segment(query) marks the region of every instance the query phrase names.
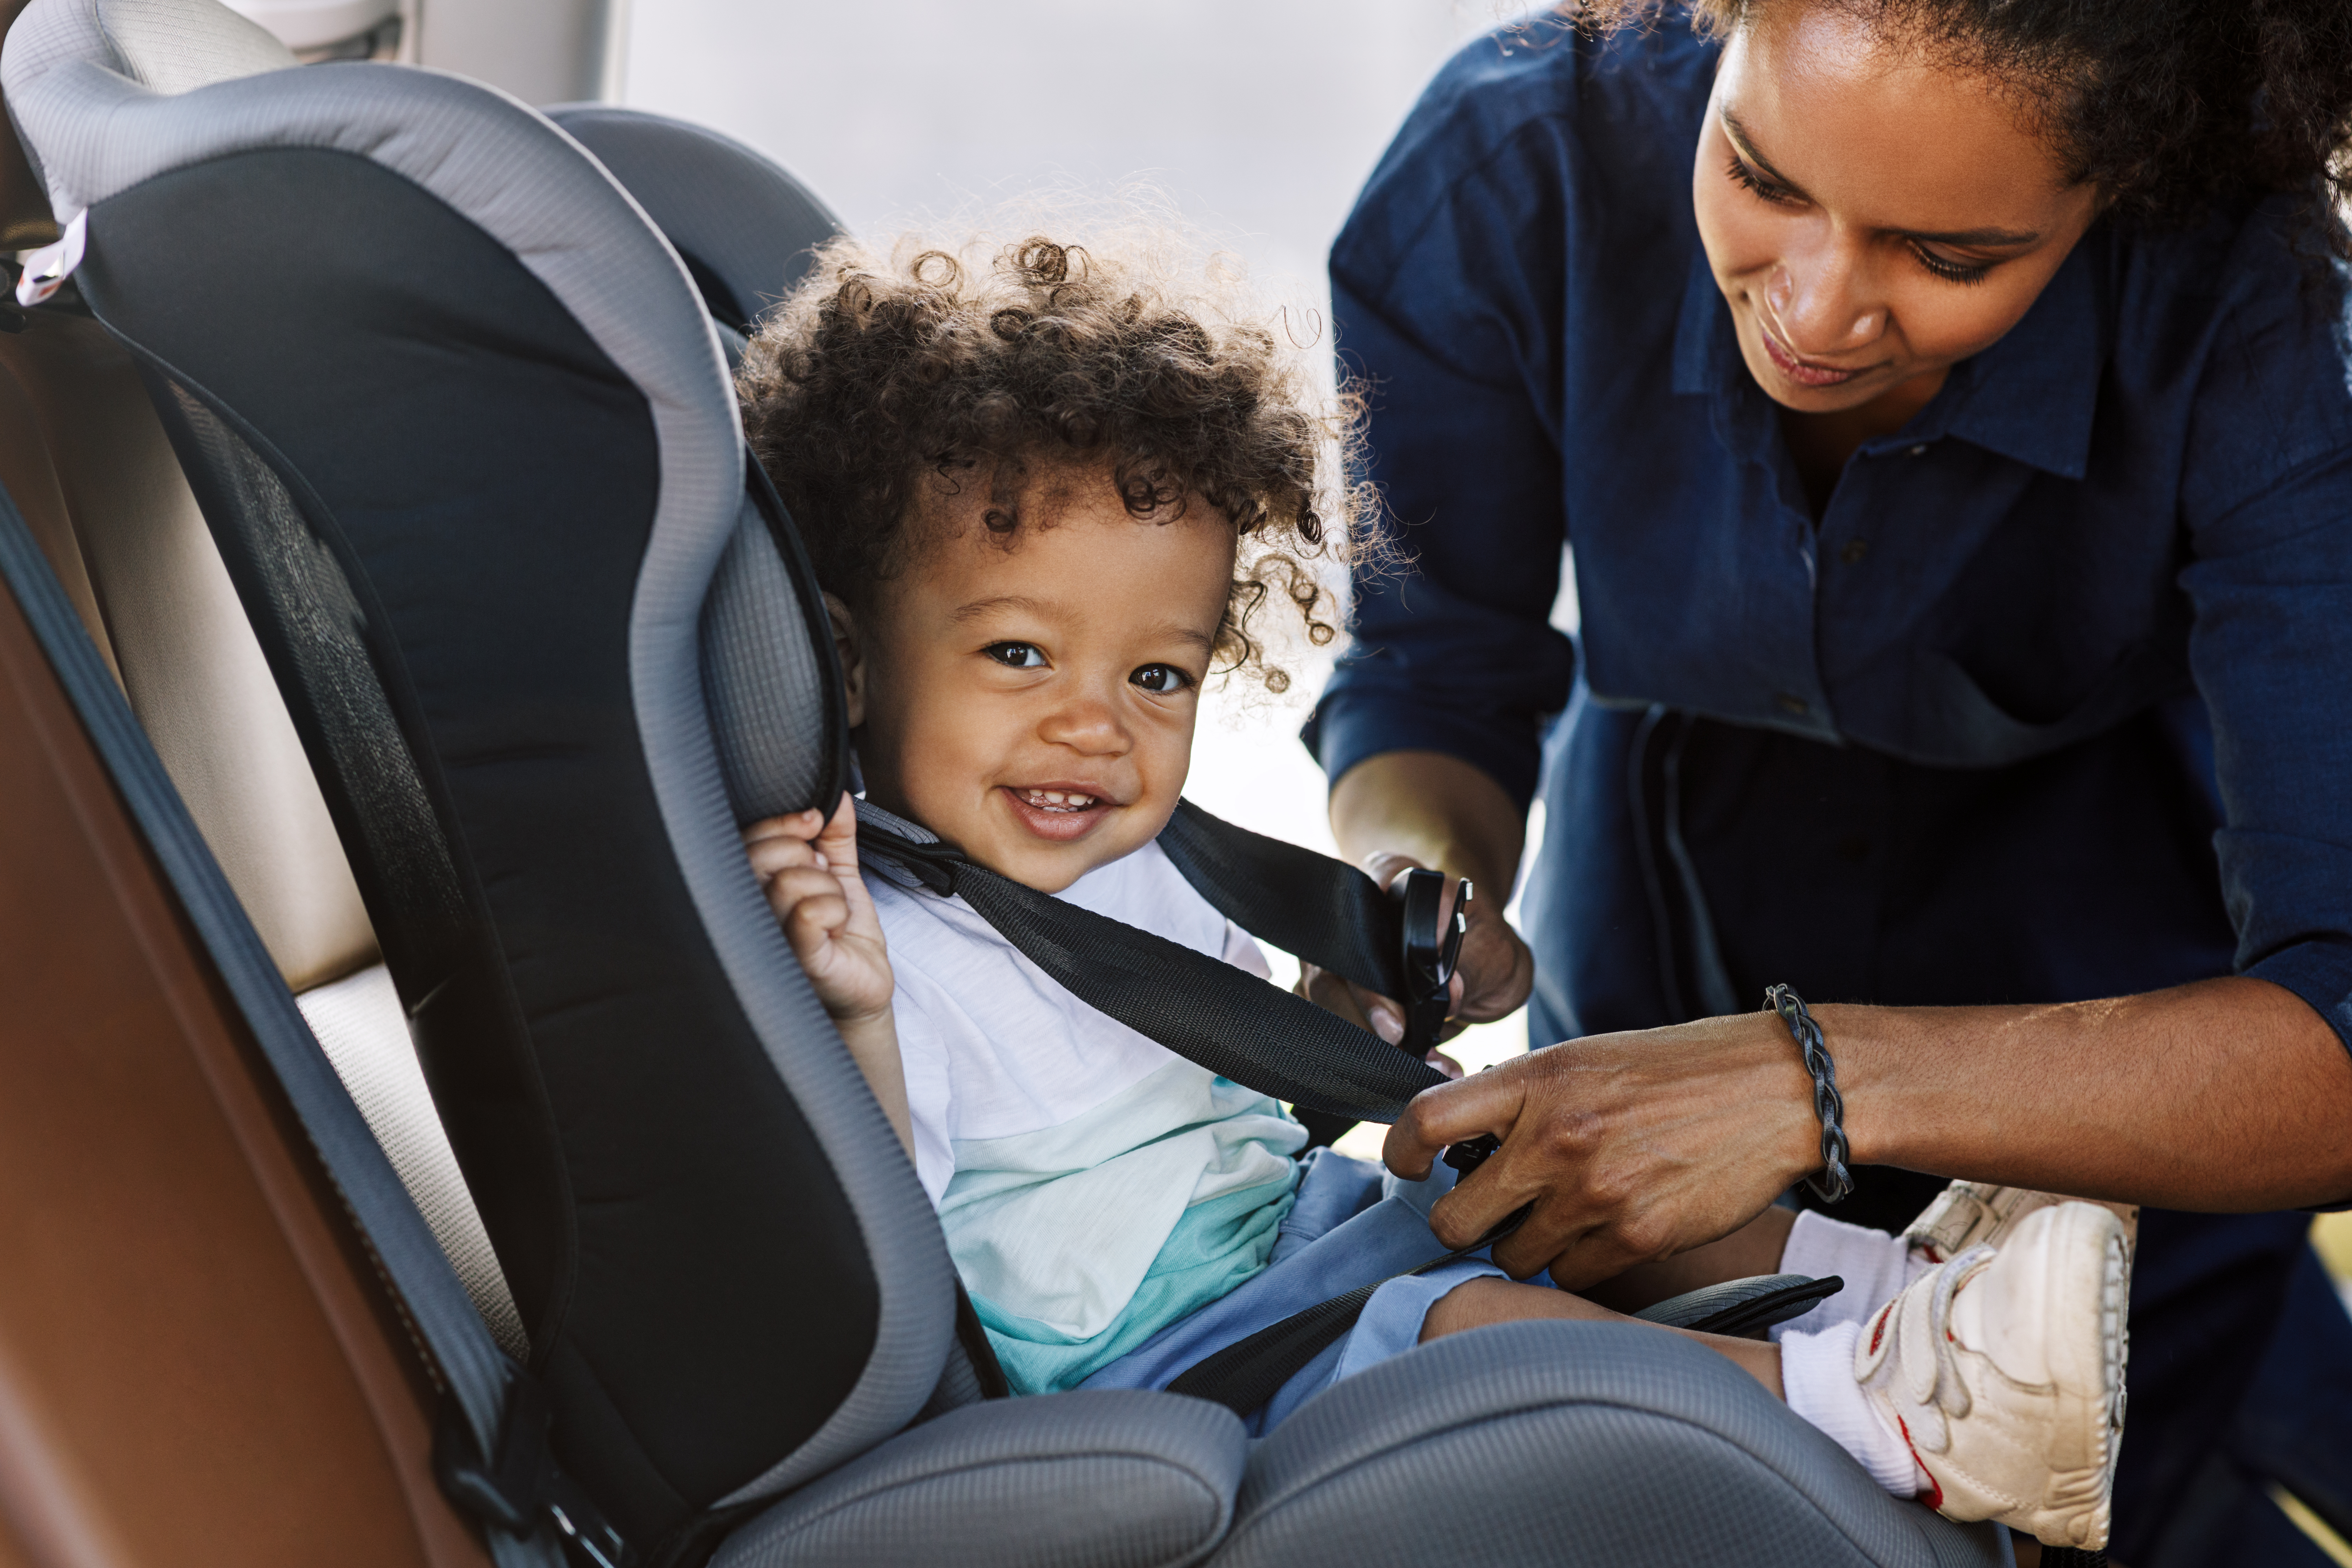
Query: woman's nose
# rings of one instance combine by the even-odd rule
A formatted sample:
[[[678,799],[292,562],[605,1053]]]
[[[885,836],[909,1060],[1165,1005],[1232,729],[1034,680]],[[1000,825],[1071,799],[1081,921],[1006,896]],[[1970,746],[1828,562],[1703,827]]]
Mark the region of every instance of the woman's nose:
[[[1886,325],[1885,309],[1860,297],[1856,286],[1862,272],[1851,258],[1833,249],[1811,257],[1790,258],[1777,265],[1768,280],[1765,297],[1790,350],[1801,355],[1833,355],[1866,346],[1879,337]]]

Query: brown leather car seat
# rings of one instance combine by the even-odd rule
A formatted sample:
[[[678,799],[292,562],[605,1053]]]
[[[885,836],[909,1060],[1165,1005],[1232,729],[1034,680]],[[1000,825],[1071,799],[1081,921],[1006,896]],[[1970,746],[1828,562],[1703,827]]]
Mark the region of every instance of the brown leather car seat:
[[[0,474],[306,1017],[502,1345],[520,1358],[527,1348],[520,1319],[433,1106],[356,885],[289,715],[131,358],[95,321],[57,310],[15,312],[15,330],[0,334]],[[54,240],[58,228],[13,131],[0,124],[0,249],[21,250]],[[246,69],[294,65],[280,45],[256,26],[238,51]],[[156,39],[142,59],[143,74],[161,86],[179,72],[169,39]],[[11,23],[26,0],[9,0],[0,20]]]

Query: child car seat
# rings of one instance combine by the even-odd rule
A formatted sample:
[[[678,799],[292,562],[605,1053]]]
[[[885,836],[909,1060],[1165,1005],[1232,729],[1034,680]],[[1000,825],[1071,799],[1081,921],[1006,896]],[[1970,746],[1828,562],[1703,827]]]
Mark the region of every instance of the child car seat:
[[[10,105],[60,213],[83,220],[82,298],[141,361],[320,776],[455,1145],[529,1330],[531,1374],[502,1435],[450,1468],[488,1518],[520,1500],[500,1483],[533,1469],[530,1391],[543,1391],[555,1454],[643,1561],[1188,1563],[1429,1562],[1986,1563],[2007,1561],[2005,1539],[1887,1499],[1848,1459],[1718,1356],[1649,1331],[1598,1324],[1519,1324],[1431,1345],[1330,1390],[1249,1454],[1230,1413],[1175,1395],[1083,1394],[985,1402],[956,1337],[953,1274],[921,1191],[760,900],[736,840],[716,724],[814,805],[840,787],[840,701],[808,577],[784,519],[747,466],[719,350],[690,274],[604,170],[539,115],[457,79],[365,64],[231,77],[172,96],[144,84],[129,20],[168,23],[146,37],[201,43],[226,15],[206,0],[34,0],[0,60]]]

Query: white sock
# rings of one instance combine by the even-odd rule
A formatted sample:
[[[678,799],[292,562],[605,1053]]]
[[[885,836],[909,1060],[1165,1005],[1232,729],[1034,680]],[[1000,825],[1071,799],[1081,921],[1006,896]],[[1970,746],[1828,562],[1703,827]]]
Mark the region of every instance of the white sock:
[[[1861,1323],[1843,1321],[1818,1333],[1794,1332],[1780,1339],[1782,1381],[1789,1407],[1843,1448],[1892,1496],[1909,1499],[1923,1489],[1922,1474],[1906,1442],[1886,1424],[1866,1399],[1853,1374],[1854,1353]]]
[[[1834,1275],[1844,1279],[1844,1289],[1803,1315],[1773,1327],[1769,1332],[1775,1342],[1790,1334],[1818,1334],[1833,1326],[1862,1321],[1933,1265],[1914,1257],[1901,1237],[1835,1220],[1811,1210],[1800,1213],[1784,1246],[1780,1270],[1820,1279]]]

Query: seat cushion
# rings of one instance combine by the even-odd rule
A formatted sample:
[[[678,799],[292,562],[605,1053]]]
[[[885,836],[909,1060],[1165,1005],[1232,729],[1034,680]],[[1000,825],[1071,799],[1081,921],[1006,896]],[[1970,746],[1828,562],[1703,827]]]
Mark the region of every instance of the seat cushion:
[[[1685,1337],[1627,1324],[1546,1321],[1501,1325],[1442,1339],[1340,1383],[1303,1407],[1253,1452],[1232,1534],[1213,1559],[1216,1568],[1437,1568],[1528,1564],[1660,1568],[1707,1562],[1774,1568],[2007,1568],[2011,1553],[1999,1526],[1957,1526],[1915,1502],[1890,1499],[1854,1462],[1728,1361]]]
[[[1222,1406],[1158,1393],[1107,1390],[1004,1400],[962,1407],[901,1436],[779,1503],[734,1533],[712,1559],[712,1568],[780,1568],[785,1564],[956,1563],[961,1568],[1172,1568],[1200,1561],[1222,1537],[1230,1521],[1246,1446],[1240,1421]]]

